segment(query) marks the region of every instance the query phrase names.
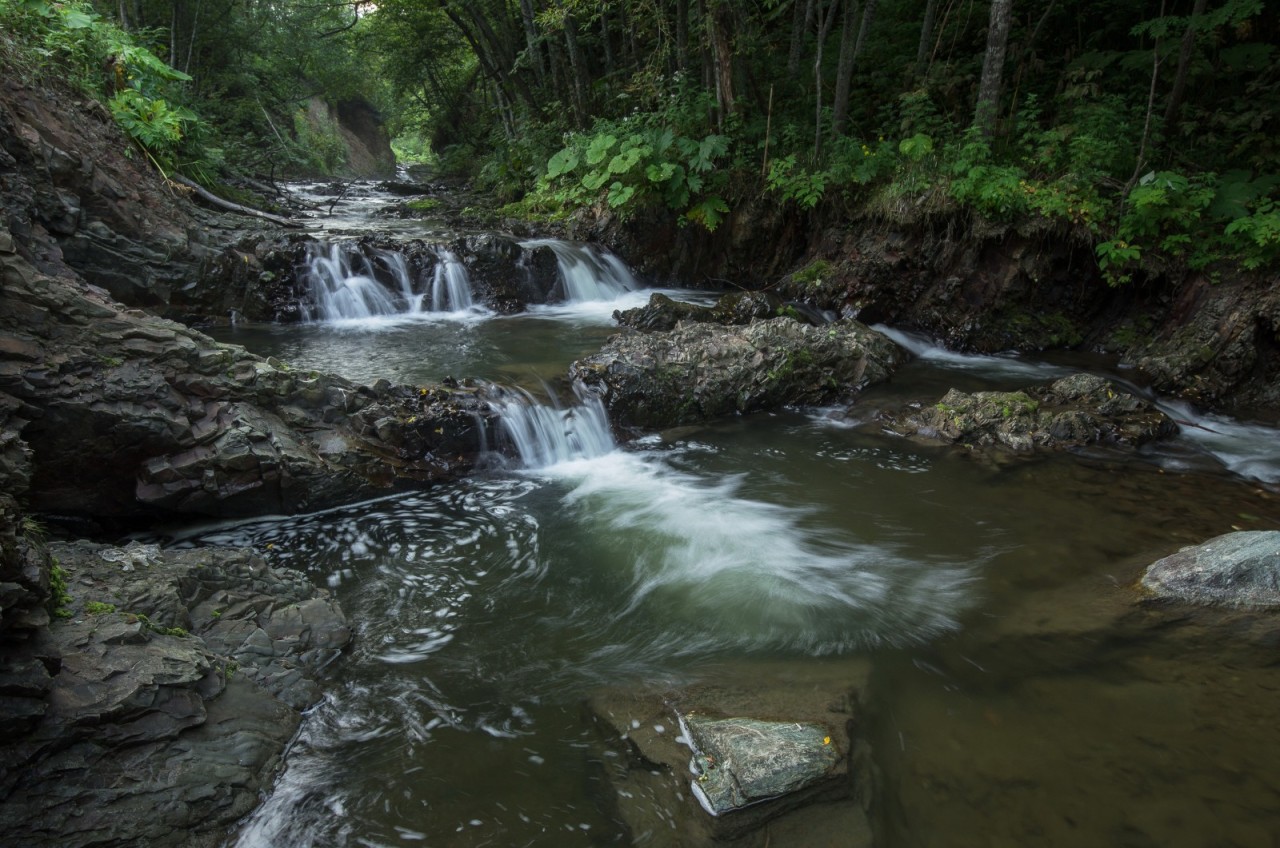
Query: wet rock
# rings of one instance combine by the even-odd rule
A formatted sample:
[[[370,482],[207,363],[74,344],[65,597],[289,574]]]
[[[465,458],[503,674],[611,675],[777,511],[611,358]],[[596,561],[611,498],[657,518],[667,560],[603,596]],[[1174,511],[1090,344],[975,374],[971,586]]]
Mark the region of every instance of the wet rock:
[[[829,729],[820,725],[795,722],[771,722],[748,718],[711,719],[696,715],[682,716],[683,727],[690,739],[694,754],[693,760],[698,776],[692,785],[693,792],[707,811],[717,816],[760,802],[775,799],[824,780],[835,768],[840,758],[832,743]]]
[[[1112,385],[1108,380],[1090,374],[1076,374],[1044,386],[1013,392],[979,392],[968,394],[952,389],[938,403],[903,413],[885,415],[881,420],[888,431],[926,440],[1027,452],[1037,449],[1078,447],[1097,443],[1134,447],[1176,433],[1176,424],[1152,404]]]
[[[0,389],[22,415],[17,433],[32,454],[31,506],[48,511],[122,517],[169,513],[238,514],[298,511],[452,477],[468,467],[480,445],[477,420],[489,414],[486,406],[469,392],[397,386],[364,387],[330,374],[294,371],[283,363],[262,360],[237,347],[217,344],[196,331],[120,306],[94,289],[71,280],[37,274],[19,256],[0,254],[0,334],[13,340],[0,356]]]
[[[1222,535],[1197,546],[1189,547],[1153,563],[1146,571],[1140,583],[1157,598],[1192,604],[1263,608],[1280,607],[1280,531],[1242,531]]]
[[[621,326],[643,331],[671,331],[680,321],[715,323],[729,325],[749,324],[752,320],[779,317],[784,307],[782,300],[774,295],[762,292],[743,292],[721,296],[714,306],[704,306],[674,300],[661,293],[652,294],[646,306],[614,312],[614,318]]]
[[[514,240],[498,236],[471,236],[461,241],[460,254],[467,267],[476,299],[501,313],[508,314],[522,311],[530,304],[540,304],[552,301],[560,281],[557,259],[553,251],[546,247],[523,247]]]
[[[1169,304],[1164,325],[1153,327],[1154,321],[1147,315],[1142,323],[1150,329],[1131,342],[1125,358],[1149,376],[1155,389],[1163,393],[1181,395],[1203,405],[1220,407],[1229,402],[1249,410],[1280,408],[1280,291],[1274,284],[1274,277],[1263,274],[1256,276],[1195,274],[1179,288]]]
[[[624,333],[611,338],[600,352],[571,365],[570,376],[587,390],[600,394],[615,421],[625,426],[656,428],[673,426],[738,413],[756,412],[792,404],[819,404],[853,396],[865,386],[884,380],[904,360],[905,354],[884,336],[856,322],[843,321],[815,328],[785,317],[738,326],[681,322],[674,331],[658,333]]]
[[[216,844],[230,825],[250,810],[271,778],[304,710],[320,699],[317,676],[347,645],[351,632],[339,607],[298,572],[270,566],[251,551],[215,549],[168,551],[134,542],[124,548],[85,543],[57,543],[48,547],[66,575],[69,597],[65,618],[58,618],[35,639],[6,650],[0,673],[0,726],[19,730],[0,741],[0,828],[24,834],[24,846]],[[255,638],[227,638],[245,630]]]

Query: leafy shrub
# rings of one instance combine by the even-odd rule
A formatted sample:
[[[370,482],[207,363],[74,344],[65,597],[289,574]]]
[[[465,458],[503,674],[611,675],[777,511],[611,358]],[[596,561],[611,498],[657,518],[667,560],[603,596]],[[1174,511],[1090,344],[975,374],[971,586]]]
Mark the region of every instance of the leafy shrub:
[[[697,139],[678,135],[670,128],[631,127],[598,121],[594,132],[569,134],[566,145],[549,159],[536,187],[537,200],[555,207],[578,206],[602,200],[611,208],[624,210],[649,203],[660,203],[683,214],[682,218],[714,231],[730,209],[717,190],[723,172],[717,171],[717,164],[729,151],[729,137],[712,133]]]

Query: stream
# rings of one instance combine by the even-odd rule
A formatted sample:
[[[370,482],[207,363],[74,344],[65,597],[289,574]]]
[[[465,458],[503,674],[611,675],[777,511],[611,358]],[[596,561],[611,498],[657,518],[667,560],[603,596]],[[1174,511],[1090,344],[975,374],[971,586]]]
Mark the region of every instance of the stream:
[[[586,274],[597,286],[521,315],[499,316],[464,300],[457,276],[374,308],[351,300],[306,324],[223,328],[218,338],[302,367],[413,384],[468,377],[507,385],[503,430],[520,461],[495,457],[481,473],[459,483],[303,516],[261,518],[174,531],[170,545],[246,545],[332,589],[354,626],[355,645],[329,673],[326,698],[309,712],[274,790],[233,839],[235,846],[702,845],[674,827],[689,796],[622,798],[608,777],[620,753],[584,707],[600,690],[650,690],[712,679],[825,693],[833,676],[860,690],[854,735],[867,741],[881,778],[870,811],[877,846],[983,845],[1271,846],[1280,830],[1280,673],[1274,649],[1280,634],[1237,614],[1155,611],[1136,604],[1135,582],[1150,561],[1232,529],[1280,529],[1280,441],[1273,430],[1161,401],[1185,425],[1177,438],[1131,456],[1101,451],[996,460],[884,434],[873,420],[874,410],[914,399],[932,403],[948,389],[1015,389],[1108,364],[1074,358],[1043,361],[951,354],[923,338],[884,328],[916,357],[848,410],[807,409],[727,419],[615,443],[602,409],[579,401],[559,384],[568,365],[616,332],[612,310],[643,304],[651,293],[592,248],[556,242],[563,275]],[[752,845],[861,845],[840,824],[843,801],[804,808]],[[317,256],[339,288],[361,273],[323,250]],[[364,195],[342,226],[355,227],[375,202]],[[705,293],[669,291],[669,296],[704,301]],[[626,808],[645,807],[644,829]]]

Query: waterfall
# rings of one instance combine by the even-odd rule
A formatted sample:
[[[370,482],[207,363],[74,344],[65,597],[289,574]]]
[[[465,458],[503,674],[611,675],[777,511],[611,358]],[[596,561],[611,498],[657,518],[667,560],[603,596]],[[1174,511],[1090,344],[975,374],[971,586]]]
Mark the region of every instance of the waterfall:
[[[434,273],[431,296],[432,310],[437,312],[462,311],[470,309],[473,305],[470,281],[465,267],[453,252],[443,248],[437,248],[436,253],[438,260]]]
[[[520,246],[527,249],[546,247],[555,253],[566,299],[571,302],[613,300],[626,293],[639,288],[639,284],[624,263],[617,257],[592,245],[575,243],[554,239],[537,239],[521,242]]]
[[[320,245],[310,245],[306,276],[310,290],[312,307],[305,309],[305,319],[314,321],[318,320],[355,319],[394,314],[402,310],[395,297],[375,278],[372,266],[363,254],[345,251],[342,245],[333,242],[325,253]]]
[[[525,468],[543,468],[574,460],[598,458],[614,450],[616,446],[602,402],[596,397],[586,397],[580,405],[564,408],[556,404],[541,404],[523,389],[494,389],[491,402],[500,414],[501,433],[514,445]]]
[[[425,312],[464,312],[473,308],[470,280],[465,267],[452,251],[438,246],[431,249],[437,259],[429,293],[420,291],[403,252],[374,248],[367,254],[354,246],[333,243],[327,246],[311,245],[304,275],[310,291],[310,307],[304,307],[304,318],[310,321],[330,321],[417,314]]]

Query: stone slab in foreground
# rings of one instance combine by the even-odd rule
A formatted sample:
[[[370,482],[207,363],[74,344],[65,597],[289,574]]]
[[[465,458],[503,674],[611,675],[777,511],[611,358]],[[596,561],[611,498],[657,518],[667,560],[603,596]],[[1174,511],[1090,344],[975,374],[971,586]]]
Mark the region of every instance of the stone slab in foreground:
[[[348,624],[337,604],[299,572],[271,566],[251,551],[240,549],[169,551],[134,543],[124,549],[81,542],[48,545],[65,576],[69,596],[48,628],[25,641],[4,645],[0,666],[0,833],[21,834],[24,848],[125,845],[183,848],[222,844],[231,826],[258,804],[307,708],[321,698],[317,677],[351,639]]]
[[[834,658],[798,665],[784,661],[747,660],[723,665],[713,678],[664,690],[616,688],[599,692],[587,705],[605,748],[606,776],[613,792],[616,819],[626,823],[636,844],[678,845],[687,848],[736,848],[838,846],[853,848],[872,845],[868,813],[877,792],[870,748],[861,729],[860,693],[865,687],[869,664],[859,659]]]

